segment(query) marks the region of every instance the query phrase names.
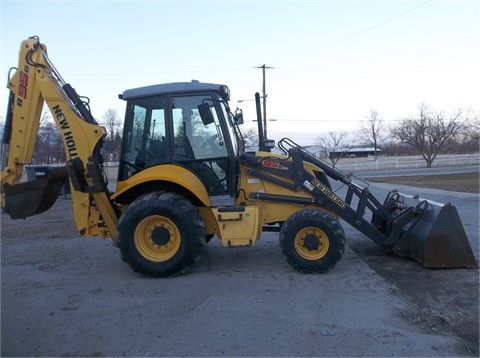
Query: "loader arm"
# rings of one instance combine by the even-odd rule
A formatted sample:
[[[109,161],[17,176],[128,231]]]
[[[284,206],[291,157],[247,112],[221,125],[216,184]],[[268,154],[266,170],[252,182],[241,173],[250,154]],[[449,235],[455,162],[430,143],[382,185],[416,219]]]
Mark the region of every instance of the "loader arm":
[[[277,144],[286,154],[283,160],[251,153],[244,153],[241,158],[248,174],[277,184],[300,193],[308,192],[313,198],[297,195],[288,197],[262,192],[249,192],[249,199],[256,200],[292,203],[304,205],[316,205],[337,215],[350,225],[380,246],[399,255],[412,258],[426,267],[439,268],[478,268],[478,266],[456,208],[450,204],[442,204],[391,191],[383,203],[376,199],[367,187],[363,187],[351,181],[350,176],[330,166],[299,146],[288,138],[284,138]],[[332,179],[346,186],[347,192],[343,200],[331,188],[328,182],[306,170],[305,163],[312,164]]]
[[[40,43],[38,37],[32,37],[22,42],[19,57],[18,67],[13,75],[8,81],[10,92],[4,136],[2,145],[1,198],[2,208],[13,218],[23,218],[41,213],[52,206],[66,177],[66,169],[53,170],[47,179],[41,179],[31,182],[20,182],[24,165],[31,163],[38,133],[43,105],[47,105],[52,115],[63,142],[67,163],[74,160],[82,166],[84,170],[77,170],[83,177],[83,181],[90,183],[99,175],[92,167],[92,162],[98,166],[102,164],[101,151],[106,129],[99,126],[91,114],[87,104],[81,99],[73,88],[65,82],[48,58],[46,46]],[[82,235],[108,237],[115,238],[117,218],[112,204],[109,199],[105,184],[101,188],[97,185],[98,190],[72,190],[72,207],[77,228]]]

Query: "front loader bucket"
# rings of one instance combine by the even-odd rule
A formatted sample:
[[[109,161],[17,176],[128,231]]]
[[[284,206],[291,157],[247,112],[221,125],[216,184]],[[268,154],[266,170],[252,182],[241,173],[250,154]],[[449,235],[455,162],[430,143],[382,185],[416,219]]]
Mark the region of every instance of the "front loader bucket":
[[[13,219],[20,219],[39,214],[51,208],[56,201],[65,182],[66,177],[66,168],[55,168],[50,170],[47,177],[35,180],[20,183],[14,185],[4,184],[4,196],[5,200],[4,211]]]
[[[403,195],[397,195],[394,200],[405,205],[409,205],[410,216],[411,220],[402,224],[398,241],[390,248],[399,255],[412,258],[424,266],[430,268],[478,268],[478,264],[474,256],[456,207],[448,203],[444,205],[415,197],[410,197]],[[393,228],[399,222],[394,219]],[[395,228],[392,233],[396,232]]]

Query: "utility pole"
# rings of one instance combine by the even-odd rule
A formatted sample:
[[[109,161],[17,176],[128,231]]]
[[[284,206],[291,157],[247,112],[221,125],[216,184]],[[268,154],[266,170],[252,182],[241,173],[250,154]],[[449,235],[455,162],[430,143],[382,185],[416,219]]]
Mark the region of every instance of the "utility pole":
[[[263,102],[263,111],[264,131],[264,138],[267,139],[267,126],[266,107],[266,96],[267,98],[266,89],[266,79],[265,72],[266,74],[266,69],[273,69],[273,67],[269,67],[264,64],[264,65],[256,67],[254,68],[261,68],[263,73],[263,84],[262,88],[263,96],[262,94]]]

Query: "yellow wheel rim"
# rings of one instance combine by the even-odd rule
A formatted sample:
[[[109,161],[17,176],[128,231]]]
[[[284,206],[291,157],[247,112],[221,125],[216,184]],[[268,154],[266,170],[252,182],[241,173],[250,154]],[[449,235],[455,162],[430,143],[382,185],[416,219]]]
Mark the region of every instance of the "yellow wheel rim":
[[[143,219],[135,229],[134,238],[135,245],[139,253],[145,258],[150,261],[157,262],[162,262],[171,259],[177,252],[180,246],[181,240],[180,233],[176,225],[169,219],[163,216],[158,215],[154,215]]]
[[[324,231],[316,227],[305,227],[296,234],[294,242],[296,252],[303,258],[309,260],[316,260],[320,259],[328,252],[329,248],[329,241],[328,237]]]

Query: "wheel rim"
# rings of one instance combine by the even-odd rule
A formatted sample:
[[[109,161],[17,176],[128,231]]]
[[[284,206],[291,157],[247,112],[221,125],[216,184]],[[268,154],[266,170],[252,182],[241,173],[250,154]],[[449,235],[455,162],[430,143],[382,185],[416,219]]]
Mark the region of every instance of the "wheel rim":
[[[305,227],[296,234],[294,243],[296,252],[305,259],[310,260],[317,260],[321,258],[328,252],[329,248],[329,241],[328,237],[325,232],[317,227]]]
[[[136,248],[141,255],[150,261],[159,262],[165,261],[173,257],[177,252],[180,246],[181,240],[180,233],[176,225],[169,219],[163,216],[157,215],[153,215],[142,220],[135,229],[134,238]]]

